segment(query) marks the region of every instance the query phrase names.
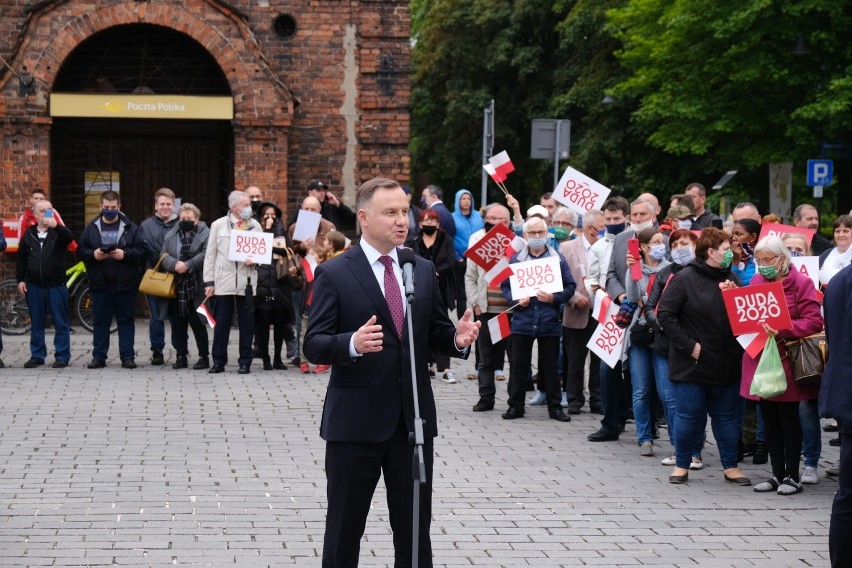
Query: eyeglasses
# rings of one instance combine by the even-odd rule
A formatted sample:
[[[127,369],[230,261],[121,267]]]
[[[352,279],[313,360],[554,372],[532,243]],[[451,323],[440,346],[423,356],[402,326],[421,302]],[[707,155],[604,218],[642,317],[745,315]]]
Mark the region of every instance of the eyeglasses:
[[[769,266],[775,264],[775,262],[780,258],[779,256],[775,256],[767,259],[763,259],[757,258],[755,259],[757,263],[758,266]]]
[[[510,220],[507,218],[506,218],[485,217],[485,221],[492,223],[496,223],[507,222]]]
[[[554,221],[553,220],[552,225],[556,226],[567,227],[573,227],[572,223],[560,221]]]
[[[545,236],[547,235],[547,231],[528,231],[526,234],[531,237],[538,237]]]

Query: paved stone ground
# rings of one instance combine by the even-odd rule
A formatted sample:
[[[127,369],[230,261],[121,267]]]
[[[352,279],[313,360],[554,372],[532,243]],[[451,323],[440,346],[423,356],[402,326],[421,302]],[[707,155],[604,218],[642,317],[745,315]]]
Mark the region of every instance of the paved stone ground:
[[[327,376],[302,375],[293,370],[238,375],[233,365],[223,374],[147,366],[130,371],[118,367],[114,350],[107,369],[88,371],[90,336],[80,329],[72,338],[74,359],[67,370],[21,368],[28,357],[27,337],[4,337],[6,369],[0,370],[0,566],[266,567],[319,566],[324,522],[325,488],[323,445],[317,432]],[[667,484],[669,469],[658,463],[672,448],[662,441],[654,458],[640,458],[630,425],[620,442],[591,444],[584,437],[597,428],[599,416],[583,414],[567,425],[550,421],[544,408],[528,408],[525,419],[508,422],[500,418],[504,403],[491,413],[470,412],[477,399],[476,382],[463,379],[473,364],[458,363],[459,384],[434,383],[442,433],[436,443],[433,539],[436,566],[567,566],[790,567],[827,566],[828,513],[837,482],[826,477],[797,496],[762,495],[725,483],[712,440],[705,452],[706,469],[691,473],[688,486]],[[379,486],[362,548],[362,566],[388,566],[393,558],[383,489]],[[822,466],[835,463],[839,455],[825,434]],[[758,481],[769,476],[768,466],[743,465],[747,475]],[[147,344],[147,327],[137,325],[137,345]]]

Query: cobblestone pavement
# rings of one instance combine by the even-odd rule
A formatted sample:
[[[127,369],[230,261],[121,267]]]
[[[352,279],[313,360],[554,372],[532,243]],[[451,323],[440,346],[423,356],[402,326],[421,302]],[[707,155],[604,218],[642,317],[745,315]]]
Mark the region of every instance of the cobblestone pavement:
[[[72,338],[73,362],[66,370],[21,368],[28,358],[27,337],[3,337],[6,368],[0,371],[0,566],[172,566],[235,567],[320,566],[325,504],[324,448],[318,432],[327,375],[300,375],[297,370],[263,372],[257,364],[249,375],[238,375],[234,363],[222,374],[150,366],[142,349],[137,370],[120,369],[115,337],[107,369],[89,371],[90,336],[80,329]],[[458,385],[434,381],[440,420],[440,437],[436,440],[433,539],[435,566],[637,566],[790,567],[827,566],[827,538],[831,500],[837,484],[822,471],[839,458],[825,433],[820,483],[790,498],[725,484],[712,440],[705,452],[706,469],[691,473],[688,485],[667,484],[669,469],[658,462],[672,450],[662,439],[653,458],[639,457],[631,424],[619,442],[591,444],[584,437],[597,428],[599,416],[584,413],[565,425],[548,419],[544,407],[528,407],[524,420],[503,421],[504,400],[493,412],[472,413],[477,397],[476,381],[464,380],[473,363],[457,363]],[[386,566],[392,564],[392,547],[383,489],[380,483],[361,550],[362,566]],[[769,467],[744,463],[745,473],[758,482],[769,476]],[[137,345],[147,345],[147,326],[138,324]]]

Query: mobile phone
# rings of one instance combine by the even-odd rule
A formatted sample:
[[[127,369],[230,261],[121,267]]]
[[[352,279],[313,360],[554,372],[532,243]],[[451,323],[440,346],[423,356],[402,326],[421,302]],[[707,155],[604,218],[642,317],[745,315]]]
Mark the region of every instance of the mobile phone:
[[[116,250],[116,246],[112,245],[114,246],[102,247],[100,248],[101,252],[105,254],[109,254],[115,250]]]
[[[628,252],[637,262],[631,265],[631,277],[634,281],[638,281],[642,279],[641,258],[638,239],[634,237],[628,240]]]
[[[51,208],[46,208],[44,212],[44,216],[47,218],[52,218],[54,215],[53,209]]]

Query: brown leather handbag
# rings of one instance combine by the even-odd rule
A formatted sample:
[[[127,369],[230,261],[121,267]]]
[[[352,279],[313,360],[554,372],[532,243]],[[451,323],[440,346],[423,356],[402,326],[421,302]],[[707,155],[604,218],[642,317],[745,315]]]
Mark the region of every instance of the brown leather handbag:
[[[828,352],[825,333],[822,332],[805,337],[786,341],[786,346],[794,377],[797,383],[810,385],[819,384],[824,370]]]

